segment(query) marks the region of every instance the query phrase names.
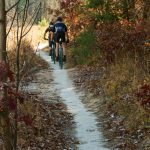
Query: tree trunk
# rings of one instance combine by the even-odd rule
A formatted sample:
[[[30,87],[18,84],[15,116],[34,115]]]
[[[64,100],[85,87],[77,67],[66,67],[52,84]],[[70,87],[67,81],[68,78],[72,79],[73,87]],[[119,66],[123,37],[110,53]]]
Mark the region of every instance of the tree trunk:
[[[6,59],[6,20],[5,17],[6,19],[5,10],[5,1],[4,0],[0,0],[0,60],[3,61],[1,60],[5,61]]]
[[[5,86],[4,89],[2,92],[2,99],[1,99],[3,106],[3,112],[0,117],[0,123],[3,131],[4,149],[7,150],[11,150],[13,149],[12,144],[11,134],[10,127],[9,113],[8,108],[7,92],[7,88]],[[6,22],[5,5],[5,0],[0,0],[0,61],[2,61],[6,62]],[[2,81],[3,83],[7,81],[7,77],[3,77]]]

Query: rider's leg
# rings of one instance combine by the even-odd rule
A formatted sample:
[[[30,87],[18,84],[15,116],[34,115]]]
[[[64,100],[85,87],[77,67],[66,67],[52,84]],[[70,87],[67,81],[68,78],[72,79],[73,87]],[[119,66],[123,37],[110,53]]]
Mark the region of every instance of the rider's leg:
[[[56,42],[56,47],[55,51],[56,57],[56,61],[58,61],[58,53],[59,43]]]
[[[63,51],[63,55],[66,55],[66,45],[64,41],[62,44]]]
[[[62,60],[66,61],[66,46],[65,33],[63,33],[61,34],[62,44],[63,51],[64,59]]]
[[[56,61],[58,61],[58,56],[59,44],[60,35],[57,33],[56,32],[55,37],[56,48],[55,51],[56,57]]]
[[[62,44],[63,49],[64,61],[66,61],[66,45],[64,41]]]

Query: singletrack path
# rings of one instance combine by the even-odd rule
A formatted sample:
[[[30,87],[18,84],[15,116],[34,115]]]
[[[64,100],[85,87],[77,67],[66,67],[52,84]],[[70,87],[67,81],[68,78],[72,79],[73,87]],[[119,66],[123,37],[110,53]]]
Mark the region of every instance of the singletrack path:
[[[82,93],[80,93],[76,91],[71,79],[69,78],[68,73],[71,70],[67,69],[59,69],[59,67],[58,63],[54,64],[53,63],[47,53],[41,50],[45,47],[42,45],[40,45],[39,48],[39,54],[43,59],[49,63],[49,64],[53,69],[54,87],[54,89],[59,93],[57,93],[63,100],[63,101],[67,106],[69,111],[74,115],[75,129],[75,135],[78,139],[80,143],[78,146],[78,149],[81,150],[108,150],[104,145],[104,138],[99,130],[99,127],[97,126],[98,122],[95,120],[97,119],[95,115],[87,109],[81,101],[81,99]]]

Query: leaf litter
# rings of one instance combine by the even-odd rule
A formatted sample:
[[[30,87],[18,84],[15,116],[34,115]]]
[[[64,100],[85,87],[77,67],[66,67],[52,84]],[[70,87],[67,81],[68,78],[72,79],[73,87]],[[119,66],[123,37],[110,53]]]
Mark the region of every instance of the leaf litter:
[[[77,149],[77,144],[80,144],[79,143],[74,135],[74,124],[73,117],[67,110],[67,108],[65,104],[61,102],[60,98],[53,89],[51,72],[50,68],[48,69],[42,70],[34,75],[32,82],[28,84],[27,91],[26,90],[28,97],[28,106],[26,107],[31,107],[30,109],[30,113],[33,119],[32,124],[27,126],[25,123],[21,122],[18,123],[19,130],[18,133],[18,148],[22,150],[73,150]],[[32,83],[33,83],[35,87],[32,90]]]
[[[134,93],[133,95],[129,93],[125,94],[119,93],[122,97],[123,101],[120,101],[119,106],[122,106],[119,108],[116,104],[118,103],[116,99],[120,99],[120,97],[116,97],[110,104],[108,103],[109,97],[110,95],[104,91],[105,87],[103,80],[106,81],[108,76],[109,72],[99,64],[98,64],[94,66],[86,65],[85,66],[76,68],[71,74],[72,79],[74,79],[74,84],[76,85],[77,89],[84,90],[87,96],[83,96],[83,103],[84,103],[88,106],[90,110],[96,113],[101,123],[104,136],[108,139],[108,144],[112,148],[119,150],[126,149],[133,150],[137,149],[148,150],[150,149],[150,142],[149,136],[150,132],[149,128],[145,128],[141,125],[142,126],[133,123],[138,120],[138,118],[135,118],[137,112],[133,112],[132,120],[129,122],[126,121],[128,116],[118,114],[123,110],[116,110],[118,109],[127,107],[129,104],[133,108],[132,112],[136,106],[131,100],[134,98]],[[128,114],[128,110],[125,110],[127,113]],[[140,119],[139,119],[139,124],[140,122],[141,124]],[[120,89],[122,88],[121,86]],[[142,115],[141,118],[143,117]]]

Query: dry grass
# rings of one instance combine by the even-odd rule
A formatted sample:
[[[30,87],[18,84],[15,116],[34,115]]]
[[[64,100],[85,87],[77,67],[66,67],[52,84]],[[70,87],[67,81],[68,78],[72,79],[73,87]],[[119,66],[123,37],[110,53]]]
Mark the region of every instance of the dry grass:
[[[137,94],[138,89],[143,83],[150,84],[150,74],[142,68],[134,65],[134,60],[128,58],[127,60],[122,60],[116,61],[119,63],[112,64],[106,67],[100,64],[93,66],[87,66],[79,68],[80,72],[75,81],[75,83],[94,94],[94,98],[96,96],[97,99],[94,104],[92,98],[85,102],[95,109],[96,107],[96,112],[100,119],[100,121],[104,121],[103,125],[105,130],[104,132],[108,132],[106,136],[113,142],[111,146],[116,148],[124,149],[124,148],[133,150],[139,148],[142,144],[147,142],[148,135],[150,131],[149,124],[150,114],[149,110],[142,106],[138,99]],[[146,150],[148,144],[146,145],[142,145],[145,146],[142,150]]]
[[[47,26],[44,26],[34,25],[30,31],[25,37],[25,39],[27,39],[30,43],[30,45],[34,47],[35,46],[40,42],[45,42],[43,38],[44,36],[45,28],[46,30]],[[14,44],[15,42],[16,44],[16,30],[17,29],[13,28],[10,33],[7,39],[7,48],[9,51]]]
[[[20,48],[20,53],[19,57],[20,65],[20,78],[22,79],[27,76],[31,73],[38,69],[47,67],[48,66],[46,62],[41,59],[38,55],[36,55],[35,51],[32,46],[30,42],[26,40],[23,40]],[[13,48],[9,51],[8,52],[8,58],[10,67],[13,72],[16,73],[17,69],[16,62],[16,53],[15,46],[16,48],[15,43]]]

